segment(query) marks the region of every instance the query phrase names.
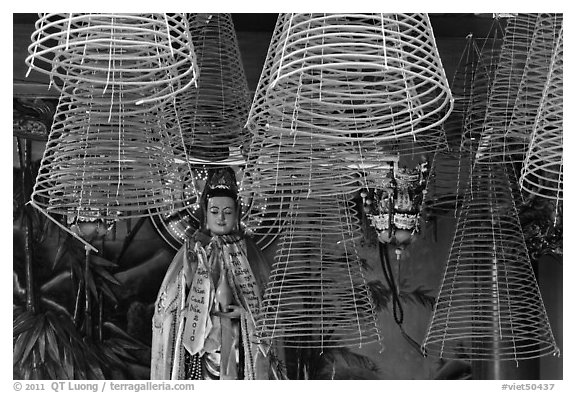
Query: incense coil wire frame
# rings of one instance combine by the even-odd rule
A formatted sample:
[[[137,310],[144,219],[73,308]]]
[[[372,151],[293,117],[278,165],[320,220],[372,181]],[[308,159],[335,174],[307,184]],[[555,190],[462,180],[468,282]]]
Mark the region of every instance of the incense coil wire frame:
[[[289,197],[299,194],[310,194],[313,188],[316,196],[331,196],[339,194],[351,194],[359,189],[358,178],[358,171],[351,166],[351,158],[347,157],[348,152],[354,152],[353,146],[342,143],[324,143],[325,141],[317,138],[295,134],[291,136],[279,134],[263,134],[253,136],[247,160],[246,169],[253,175],[250,184],[245,186],[247,191],[264,196],[272,194]]]
[[[345,141],[367,141],[392,140],[409,136],[413,137],[440,124],[452,108],[452,100],[433,36],[428,16],[424,14],[280,14],[247,122],[250,131],[266,127],[272,133],[297,133]]]
[[[192,161],[209,165],[216,161],[228,160],[243,161],[242,150],[250,141],[250,134],[244,127],[250,104],[250,95],[231,15],[227,14],[191,14],[189,18],[190,32],[201,74],[198,80],[198,88],[187,90],[177,96],[176,104],[184,134],[184,138],[189,157]]]
[[[185,17],[180,14],[64,14],[45,13],[40,14],[31,37],[32,43],[28,49],[29,55],[25,61],[30,68],[49,75],[52,84],[64,94],[72,96],[76,94],[74,86],[78,85],[86,87],[91,91],[105,92],[123,90],[124,96],[115,95],[115,99],[128,103],[132,92],[137,92],[136,104],[161,101],[173,96],[186,89],[195,83],[198,72],[193,46]]]
[[[476,161],[483,163],[509,162],[512,158],[506,150],[506,128],[511,120],[515,102],[519,89],[535,29],[537,14],[518,14],[517,16],[509,19],[506,28],[498,65],[490,92],[485,120],[480,141],[477,152]]]
[[[549,73],[551,61],[563,19],[562,14],[539,14],[524,71],[510,122],[507,127],[505,139],[506,151],[512,158],[512,162],[520,162],[524,159],[538,110]]]
[[[466,38],[466,45],[462,52],[450,85],[450,89],[454,100],[454,108],[443,124],[448,144],[452,149],[459,147],[466,115],[472,99],[471,96],[474,91],[472,88],[476,71],[478,67],[478,63],[480,54],[475,39],[471,33]]]
[[[448,216],[457,217],[461,208],[465,193],[468,183],[472,165],[472,157],[465,152],[453,151],[455,152],[439,152],[435,154],[430,169],[430,174],[427,181],[426,192],[424,199],[424,207],[427,212],[439,216]]]
[[[529,147],[521,170],[520,184],[523,191],[548,199],[563,200],[563,28],[561,28],[557,41],[541,103],[537,115]]]
[[[504,34],[504,30],[500,19],[495,19],[489,33],[486,38],[476,38],[473,45],[478,52],[478,59],[472,82],[471,89],[469,96],[470,101],[467,106],[463,129],[460,144],[460,150],[468,152],[470,155],[475,156],[478,145],[486,117],[487,106],[491,88],[493,84],[495,72],[497,68],[501,52],[502,38]]]
[[[272,339],[281,338],[284,346],[295,348],[320,348],[357,347],[380,340],[374,307],[354,243],[360,236],[359,220],[352,203],[341,197],[336,196],[329,198],[296,198],[286,229],[279,243],[269,280],[263,299],[261,311],[257,324],[261,336]]]
[[[558,352],[527,251],[514,201],[511,191],[515,184],[511,182],[505,165],[474,165],[470,186],[467,191],[460,216],[457,221],[456,231],[430,324],[422,347],[427,354],[447,359],[488,360],[517,360],[534,358]]]
[[[450,148],[447,141],[444,124],[440,124],[432,128],[428,129],[423,133],[418,135],[416,139],[412,136],[407,136],[388,141],[379,141],[375,143],[367,142],[359,142],[365,154],[370,153],[378,153],[386,155],[397,155],[401,156],[412,155],[424,155],[433,154],[437,152],[447,152]],[[376,148],[371,146],[376,145]],[[432,123],[434,120],[430,120]]]
[[[111,220],[152,215],[151,210],[159,214],[166,211],[185,207],[185,202],[192,200],[195,193],[185,193],[188,166],[174,154],[174,145],[167,128],[171,126],[163,115],[165,111],[160,109],[137,115],[126,115],[109,117],[108,108],[85,107],[62,95],[59,103],[31,198],[37,206],[49,213],[65,215],[70,219],[91,220],[99,219]]]

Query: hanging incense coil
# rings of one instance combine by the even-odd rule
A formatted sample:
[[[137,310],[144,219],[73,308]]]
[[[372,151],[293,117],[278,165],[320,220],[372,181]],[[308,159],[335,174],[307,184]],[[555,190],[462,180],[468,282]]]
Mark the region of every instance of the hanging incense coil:
[[[500,55],[504,30],[501,19],[495,19],[486,38],[475,38],[473,44],[478,54],[478,59],[472,82],[471,89],[469,96],[470,101],[466,108],[466,112],[460,144],[460,150],[465,151],[473,157],[475,157],[477,148],[485,121],[488,102],[491,87],[493,84],[495,72],[497,68]]]
[[[197,58],[197,64],[201,71],[197,89],[188,89],[176,97],[176,104],[184,134],[184,142],[188,152],[188,158],[194,162],[209,165],[233,161],[237,163],[244,160],[241,150],[249,144],[250,134],[244,127],[250,103],[250,95],[231,15],[227,14],[191,14],[188,18],[192,40]]]
[[[511,120],[515,102],[519,89],[535,29],[537,14],[518,14],[517,16],[509,19],[506,28],[498,65],[490,92],[486,114],[486,119],[483,126],[481,138],[478,148],[476,160],[480,162],[501,163],[510,162],[511,158],[506,149],[506,128]]]
[[[341,196],[328,198],[296,198],[285,231],[279,242],[268,284],[264,294],[260,316],[257,323],[261,337],[281,338],[284,346],[298,348],[318,348],[355,347],[380,340],[374,308],[355,246],[355,241],[361,236],[359,222],[353,205]]]
[[[454,100],[454,108],[443,124],[444,129],[448,143],[452,148],[459,146],[465,119],[470,104],[472,99],[471,96],[474,90],[472,88],[480,54],[475,39],[471,33],[466,38],[466,45],[462,52],[450,85],[450,89]]]
[[[521,189],[533,195],[549,199],[563,200],[563,28],[561,28],[556,44],[555,49],[544,92],[537,115],[529,147],[523,165],[520,179]]]
[[[448,216],[457,217],[459,213],[468,183],[471,170],[471,158],[468,154],[456,151],[457,152],[437,152],[432,161],[424,202],[425,210],[433,215],[442,216]]]
[[[511,190],[515,186],[507,173],[507,166],[499,164],[476,165],[473,170],[470,186],[466,193],[461,213],[457,221],[456,231],[430,324],[422,347],[427,354],[447,359],[485,360],[489,361],[530,359],[558,352],[527,251]]]
[[[511,157],[513,162],[520,162],[524,159],[542,96],[543,91],[546,84],[550,68],[551,60],[563,19],[561,14],[538,14],[535,30],[523,75],[510,122],[506,130],[506,151]]]
[[[174,154],[173,142],[167,129],[174,126],[163,115],[167,112],[161,108],[132,116],[129,106],[125,105],[127,112],[110,116],[108,107],[100,108],[96,105],[86,108],[83,104],[79,105],[72,99],[62,96],[59,103],[32,196],[34,203],[48,213],[68,216],[68,220],[114,220],[131,217],[148,216],[153,211],[157,213],[185,207],[185,203],[194,197],[194,192],[185,192],[190,178],[187,165]]]
[[[421,14],[281,14],[278,19],[268,54],[248,119],[248,126],[251,131],[265,128],[271,133],[296,133],[343,141],[390,141],[409,136],[415,139],[417,135],[435,127],[443,121],[452,108],[451,96],[427,15]]]
[[[33,43],[28,47],[29,55],[25,61],[30,68],[49,75],[52,84],[65,95],[76,96],[76,85],[95,93],[93,98],[97,100],[97,92],[122,91],[123,95],[115,94],[115,100],[130,104],[152,103],[165,100],[190,87],[196,80],[198,72],[194,50],[186,20],[182,14],[64,14],[40,13],[31,38]]]

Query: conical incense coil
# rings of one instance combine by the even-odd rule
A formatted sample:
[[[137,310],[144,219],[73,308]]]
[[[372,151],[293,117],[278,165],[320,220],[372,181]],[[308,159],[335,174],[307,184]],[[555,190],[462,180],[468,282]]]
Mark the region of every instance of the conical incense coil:
[[[515,17],[510,18],[507,24],[497,69],[490,91],[486,116],[477,153],[476,160],[483,163],[508,162],[512,159],[506,151],[506,129],[511,119],[515,103],[536,25],[537,14],[519,14]]]
[[[544,92],[537,115],[530,143],[521,172],[520,183],[523,190],[531,194],[550,199],[563,200],[563,29],[561,29],[556,45],[555,51]]]
[[[249,191],[263,196],[273,194],[278,195],[293,196],[297,194],[309,194],[313,187],[316,197],[340,194],[349,194],[359,189],[357,170],[351,169],[346,158],[347,151],[344,143],[324,144],[322,140],[314,137],[297,134],[290,136],[280,134],[254,135],[249,153],[246,166],[252,177]]]
[[[269,50],[248,119],[249,130],[267,128],[274,133],[302,133],[329,139],[352,141],[392,140],[408,136],[413,137],[440,124],[452,108],[451,96],[427,15],[417,14],[280,14]]]
[[[294,205],[287,226],[279,243],[272,270],[262,303],[261,313],[257,323],[261,336],[269,338],[281,338],[285,347],[308,348],[360,347],[364,344],[380,340],[374,308],[355,247],[354,239],[360,236],[358,220],[355,212],[350,203],[341,197],[321,198],[298,198]]]
[[[189,18],[190,32],[196,53],[198,66],[201,70],[197,89],[188,89],[177,96],[176,100],[181,125],[184,130],[184,138],[190,160],[208,165],[223,160],[233,160],[237,162],[243,160],[241,153],[243,148],[249,143],[250,133],[244,128],[250,104],[250,96],[232,19],[230,14],[191,14]]]
[[[40,14],[31,38],[32,42],[28,49],[29,55],[26,59],[26,63],[30,68],[49,75],[56,88],[66,94],[75,95],[74,89],[70,86],[81,85],[95,91],[116,91],[121,89],[127,96],[132,91],[144,92],[145,98],[140,97],[137,104],[164,100],[186,89],[195,83],[198,72],[193,46],[185,17],[181,14],[58,14],[47,13]],[[116,99],[128,103],[128,96],[122,97],[116,96]],[[65,91],[64,86],[70,87],[71,91]]]
[[[427,354],[447,359],[485,360],[489,361],[530,359],[558,352],[526,247],[511,190],[515,185],[510,182],[505,165],[475,165],[473,170],[470,186],[467,191],[436,303],[423,347]]]
[[[527,61],[510,122],[506,130],[506,153],[511,156],[513,162],[520,162],[524,159],[541,100],[543,91],[547,81],[551,62],[563,18],[561,14],[539,14]]]
[[[32,196],[33,202],[48,213],[68,216],[69,220],[108,220],[151,215],[150,208],[158,213],[185,207],[180,202],[185,202],[194,198],[194,193],[185,193],[188,168],[174,153],[174,146],[167,128],[171,126],[164,116],[165,112],[160,109],[137,115],[123,115],[109,117],[108,107],[100,108],[94,105],[88,109],[65,97],[61,97],[43,157]]]
[[[457,152],[437,152],[432,161],[424,201],[425,210],[435,215],[457,217],[461,208],[465,193],[468,183],[471,170],[471,156],[464,152],[455,151]]]
[[[495,19],[486,38],[476,38],[474,41],[474,46],[478,53],[479,58],[475,69],[469,97],[470,100],[466,108],[466,113],[460,143],[460,150],[465,151],[474,157],[480,138],[486,117],[487,106],[490,93],[501,52],[502,38],[504,35],[504,30],[501,19]]]
[[[444,129],[448,143],[452,147],[458,147],[464,126],[464,122],[468,107],[471,101],[471,96],[473,91],[472,87],[480,53],[473,35],[469,34],[466,38],[466,45],[462,52],[450,85],[451,92],[454,99],[454,108],[443,124]]]

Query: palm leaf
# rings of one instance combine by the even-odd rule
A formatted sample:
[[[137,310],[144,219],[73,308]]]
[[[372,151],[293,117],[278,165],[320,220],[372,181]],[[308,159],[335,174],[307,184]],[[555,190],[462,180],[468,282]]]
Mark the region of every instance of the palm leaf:
[[[121,283],[104,268],[97,266],[92,267],[92,268],[94,272],[95,273],[103,279],[116,285],[121,285]]]
[[[390,289],[384,285],[381,281],[378,280],[368,281],[367,285],[370,291],[371,296],[375,307],[376,312],[386,309],[392,298],[392,293]]]
[[[40,287],[40,291],[41,293],[45,293],[49,291],[57,288],[61,286],[65,280],[69,280],[72,278],[70,272],[66,271],[64,271],[51,278],[51,279],[46,282]]]
[[[20,362],[24,363],[31,352],[32,348],[36,346],[36,342],[43,331],[44,321],[44,315],[42,314],[37,317],[27,342],[21,357]]]
[[[108,267],[108,268],[112,267],[117,268],[118,266],[119,265],[102,257],[98,255],[91,255],[90,258],[90,262],[96,266],[101,267]]]
[[[58,348],[58,343],[57,343],[52,324],[50,320],[48,321],[46,332],[46,336],[47,348],[49,356],[55,361],[59,361],[60,357],[60,352]]]
[[[16,317],[13,323],[13,336],[16,336],[25,331],[31,328],[35,324],[34,314],[28,311],[25,311]]]

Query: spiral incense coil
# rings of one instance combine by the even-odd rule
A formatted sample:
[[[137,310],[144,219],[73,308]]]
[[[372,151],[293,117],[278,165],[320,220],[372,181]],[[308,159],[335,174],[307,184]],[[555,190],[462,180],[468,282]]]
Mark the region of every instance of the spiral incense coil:
[[[480,138],[486,117],[487,106],[490,93],[501,52],[502,38],[504,35],[504,30],[501,19],[495,19],[486,38],[476,38],[473,45],[478,52],[478,59],[474,73],[469,95],[469,103],[466,108],[466,113],[464,121],[460,144],[460,149],[475,157],[476,151]]]
[[[452,109],[452,100],[427,14],[281,14],[278,19],[264,67],[250,112],[247,125],[251,131],[266,128],[270,133],[307,135],[342,141],[390,141],[409,136],[413,139],[440,124]]]
[[[551,59],[554,51],[563,18],[561,14],[539,14],[527,61],[510,122],[506,130],[506,151],[512,158],[514,162],[520,162],[524,159],[541,100],[543,91],[546,84],[550,68]]]
[[[326,198],[296,198],[284,232],[279,242],[268,284],[264,294],[260,316],[257,323],[260,335],[266,338],[281,338],[284,346],[295,348],[319,348],[356,347],[380,340],[373,304],[355,246],[355,241],[361,236],[359,222],[353,205],[341,196]]]
[[[489,361],[530,359],[558,352],[531,264],[511,190],[515,186],[509,179],[507,165],[498,164],[486,165],[476,164],[473,169],[470,186],[466,193],[461,213],[457,221],[456,231],[430,324],[422,347],[427,354],[446,359],[484,360]]]
[[[434,157],[430,169],[430,174],[427,181],[426,192],[424,199],[424,205],[426,210],[431,213],[438,216],[448,216],[457,217],[461,206],[469,179],[471,168],[471,157],[464,152],[438,152]]]
[[[190,161],[208,165],[226,160],[238,162],[243,160],[241,153],[242,148],[249,143],[250,134],[244,127],[250,103],[250,96],[232,19],[230,14],[191,14],[188,18],[192,40],[197,58],[197,64],[201,71],[197,89],[189,89],[178,95],[176,99],[180,122],[184,132],[184,140]]]
[[[497,69],[490,92],[486,116],[478,149],[476,160],[482,163],[509,162],[512,158],[508,153],[506,147],[506,129],[512,117],[514,106],[519,89],[535,29],[537,14],[519,14],[515,17],[510,18],[507,24]]]
[[[271,134],[253,136],[246,166],[248,171],[252,174],[252,180],[248,191],[264,196],[272,194],[291,197],[296,194],[309,194],[313,187],[316,196],[329,196],[339,194],[351,194],[360,188],[357,171],[348,167],[349,163],[346,159],[347,151],[352,151],[351,147],[341,143],[324,144],[318,138],[296,134],[290,136]]]
[[[537,115],[530,143],[521,172],[520,183],[522,189],[530,194],[550,199],[563,200],[563,28],[561,28],[556,44],[552,61],[543,95]]]
[[[472,88],[480,54],[476,41],[471,33],[466,38],[466,45],[462,52],[450,85],[451,92],[454,99],[454,108],[443,124],[444,129],[448,143],[451,148],[458,147],[461,137],[467,110],[471,102]]]
[[[163,115],[165,111],[159,109],[136,115],[109,116],[108,108],[99,108],[95,105],[87,109],[69,98],[61,96],[34,188],[32,200],[48,213],[64,215],[71,219],[92,221],[96,219],[109,220],[150,215],[150,209],[158,213],[185,207],[182,203],[193,199],[194,193],[184,193],[187,182],[188,167],[176,156],[167,130],[170,126]]]
[[[195,83],[198,73],[193,46],[185,17],[181,14],[64,14],[40,13],[31,37],[32,43],[28,48],[29,54],[25,61],[30,68],[49,75],[52,84],[63,93],[72,96],[76,94],[75,86],[95,92],[122,91],[124,96],[115,95],[115,100],[127,103],[133,95],[137,97],[136,104],[140,104],[165,100],[188,88]]]

